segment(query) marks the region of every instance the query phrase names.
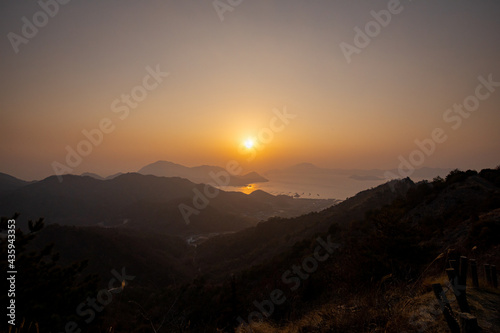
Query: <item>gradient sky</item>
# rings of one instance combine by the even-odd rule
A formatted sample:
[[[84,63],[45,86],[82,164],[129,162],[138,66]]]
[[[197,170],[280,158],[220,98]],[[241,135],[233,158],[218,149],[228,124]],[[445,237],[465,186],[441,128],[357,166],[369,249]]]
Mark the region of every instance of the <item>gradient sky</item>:
[[[223,165],[234,158],[248,171],[261,171],[307,161],[327,168],[397,169],[399,156],[407,157],[416,147],[414,140],[429,138],[433,129],[441,127],[448,136],[425,161],[423,166],[479,169],[500,165],[500,86],[455,130],[442,118],[445,111],[474,93],[480,75],[500,81],[500,2],[455,0],[437,1],[401,1],[402,9],[348,65],[339,44],[343,42],[354,44],[354,26],[362,28],[373,19],[370,12],[386,9],[390,1],[272,0],[244,0],[220,19],[211,1],[162,1],[146,0],[72,1],[59,7],[59,12],[15,53],[7,34],[11,32],[21,35],[24,16],[33,23],[33,16],[42,9],[37,2],[7,0],[0,4],[1,57],[0,62],[0,171],[28,180],[44,178],[54,173],[52,164],[55,160],[65,165],[66,146],[75,148],[84,137],[81,131],[95,129],[103,118],[109,118],[115,127],[74,170],[75,174],[95,172],[105,176],[120,171],[132,171],[157,160],[167,160],[190,166],[205,164]],[[122,120],[111,109],[112,102],[141,83],[148,67],[158,66],[170,75]],[[238,148],[246,138],[256,136],[274,117],[273,108],[284,109],[296,117],[250,160]]]

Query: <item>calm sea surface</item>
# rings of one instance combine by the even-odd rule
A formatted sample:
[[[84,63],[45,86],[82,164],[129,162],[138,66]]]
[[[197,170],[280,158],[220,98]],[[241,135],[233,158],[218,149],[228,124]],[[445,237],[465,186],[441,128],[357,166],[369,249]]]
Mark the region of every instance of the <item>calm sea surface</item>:
[[[338,199],[343,200],[356,194],[361,191],[377,186],[386,182],[385,180],[355,180],[346,175],[309,175],[299,177],[295,175],[279,174],[275,174],[268,176],[269,182],[252,184],[245,187],[226,186],[220,188],[227,191],[239,191],[248,194],[256,190],[261,190],[276,195],[282,194],[289,195],[297,195],[303,198]]]

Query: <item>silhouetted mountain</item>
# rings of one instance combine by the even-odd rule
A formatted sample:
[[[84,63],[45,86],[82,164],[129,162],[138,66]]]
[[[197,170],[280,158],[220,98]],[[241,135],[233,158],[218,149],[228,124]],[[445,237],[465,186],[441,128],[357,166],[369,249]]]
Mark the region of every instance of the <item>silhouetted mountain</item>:
[[[97,174],[93,173],[85,172],[87,173],[83,173],[79,176],[87,176],[91,177],[95,179],[102,180],[108,180],[113,179],[119,176],[125,174],[121,172],[105,177],[103,177]]]
[[[274,197],[273,195],[261,190],[256,190],[249,194],[251,197],[258,198],[261,200],[270,200]]]
[[[244,175],[238,176],[233,181],[233,183],[236,182],[240,184],[245,185],[253,183],[268,182],[268,180],[257,173],[255,172],[251,172],[249,173]]]
[[[4,194],[24,186],[30,184],[30,182],[24,181],[4,173],[0,173],[0,196]]]
[[[125,173],[119,172],[114,174],[113,174],[106,177],[104,179],[108,180],[113,179],[124,174]]]
[[[166,177],[179,177],[188,179],[195,183],[211,183],[215,184],[217,183],[211,175],[217,175],[222,172],[227,175],[227,172],[224,168],[216,166],[210,166],[206,165],[194,167],[187,167],[174,163],[166,161],[158,161],[141,168],[138,173],[146,175],[152,175]],[[251,172],[244,175],[231,176],[230,180],[228,185],[235,186],[244,186],[253,183],[265,182],[269,181],[255,172]]]
[[[319,210],[335,203],[335,200],[295,200],[289,197],[276,197],[271,195],[264,200],[254,196],[249,196],[239,192],[228,192],[220,191],[211,199],[203,193],[214,193],[215,189],[202,184],[195,184],[186,179],[175,177],[169,178],[133,173],[119,176],[110,180],[100,180],[87,176],[64,175],[61,183],[56,176],[6,192],[0,199],[0,216],[10,216],[16,212],[22,212],[25,221],[43,216],[48,223],[58,223],[64,225],[89,225],[122,226],[148,229],[172,233],[197,232],[215,232],[237,230],[250,226],[271,216],[296,216],[306,212]],[[187,207],[186,215],[190,221],[185,220],[179,206]]]
[[[85,172],[87,173],[83,173],[79,176],[86,176],[96,179],[100,180],[104,180],[105,178],[100,176],[100,175],[93,173]]]

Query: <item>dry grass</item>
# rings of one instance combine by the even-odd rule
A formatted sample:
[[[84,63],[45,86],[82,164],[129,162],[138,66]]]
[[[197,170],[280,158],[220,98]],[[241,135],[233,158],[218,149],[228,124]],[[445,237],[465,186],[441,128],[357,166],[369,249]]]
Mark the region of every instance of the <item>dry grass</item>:
[[[247,333],[251,332],[256,333],[298,333],[315,332],[319,333],[336,332],[361,332],[365,331],[376,332],[384,332],[386,321],[381,314],[383,312],[373,306],[369,306],[365,298],[356,298],[350,301],[348,305],[331,304],[327,304],[316,310],[310,312],[299,319],[279,327],[268,322],[251,323],[249,327],[240,326],[236,332],[241,333]]]
[[[19,326],[20,327],[14,327],[9,325],[9,333],[29,333],[33,332],[40,333],[39,328],[39,326],[37,322],[30,322],[28,326],[24,318],[23,320]]]
[[[422,295],[411,299],[400,314],[400,320],[409,322],[417,332],[447,332],[449,331],[440,307],[432,291],[432,283],[441,283],[452,308],[456,312],[460,311],[453,292],[447,288],[448,282],[447,277],[443,275],[437,278],[427,278],[422,281]],[[483,329],[483,332],[491,332],[500,333],[500,311],[500,290],[489,287],[484,287],[486,283],[480,280],[480,289],[467,287],[467,298],[473,315],[477,317],[479,326]]]
[[[447,279],[444,275],[433,278],[427,278],[422,281],[421,290],[417,292],[418,296],[399,300],[389,309],[372,304],[371,297],[359,297],[351,299],[347,305],[327,304],[316,310],[312,311],[295,321],[278,326],[269,322],[252,323],[249,327],[240,326],[236,332],[241,333],[296,333],[315,332],[319,333],[336,332],[450,332],[439,304],[435,297],[431,287],[433,283],[440,283],[443,287],[454,311],[459,312],[455,297],[451,290],[446,291]],[[500,333],[500,290],[488,287],[477,288],[467,288],[468,301],[473,315],[478,318],[478,322],[484,333]]]

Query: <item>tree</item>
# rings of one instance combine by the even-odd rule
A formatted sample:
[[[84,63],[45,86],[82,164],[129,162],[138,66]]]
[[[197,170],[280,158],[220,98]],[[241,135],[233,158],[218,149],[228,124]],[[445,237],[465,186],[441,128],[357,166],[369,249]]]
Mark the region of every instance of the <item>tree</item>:
[[[63,331],[67,322],[79,320],[75,311],[77,306],[89,296],[96,295],[97,285],[97,277],[88,275],[83,277],[82,272],[87,265],[87,261],[77,262],[64,266],[59,263],[59,254],[53,251],[53,244],[49,244],[40,249],[35,249],[32,241],[44,227],[43,217],[34,222],[30,220],[28,224],[29,232],[25,233],[19,228],[15,229],[15,243],[16,258],[13,266],[17,272],[15,282],[16,325],[20,324],[24,319],[27,325],[37,323],[41,331]],[[0,266],[3,272],[10,271],[8,264],[8,243],[7,239],[2,239],[0,245]],[[3,216],[0,220],[0,232],[8,229],[8,219]],[[1,293],[2,304],[9,302],[7,293]],[[16,214],[11,220],[17,220],[20,214]]]

